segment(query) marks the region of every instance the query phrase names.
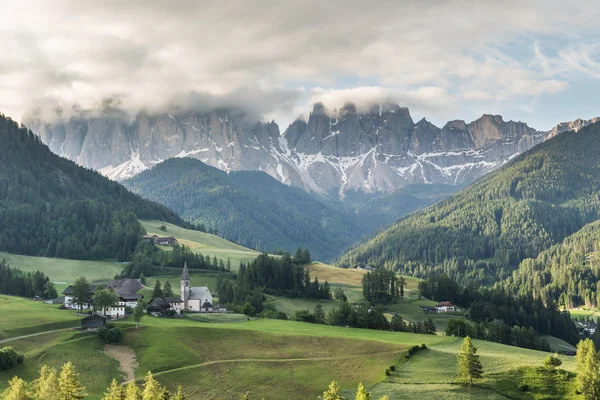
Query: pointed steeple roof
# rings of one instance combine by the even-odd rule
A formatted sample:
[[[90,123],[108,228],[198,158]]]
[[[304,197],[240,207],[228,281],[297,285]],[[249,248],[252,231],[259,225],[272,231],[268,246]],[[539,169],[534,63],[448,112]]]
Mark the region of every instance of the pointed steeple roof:
[[[188,269],[187,262],[185,262],[184,265],[183,271],[182,275],[181,280],[190,280],[189,272]]]

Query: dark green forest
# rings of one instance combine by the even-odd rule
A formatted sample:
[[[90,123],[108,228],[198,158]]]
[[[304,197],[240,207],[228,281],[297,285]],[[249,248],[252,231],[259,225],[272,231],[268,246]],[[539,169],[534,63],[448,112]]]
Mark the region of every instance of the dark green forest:
[[[541,252],[561,243],[568,237],[600,217],[600,124],[595,123],[577,132],[566,132],[539,145],[514,159],[501,169],[492,173],[458,194],[429,208],[405,218],[378,236],[351,250],[338,261],[341,266],[349,266],[361,262],[396,269],[405,274],[426,278],[443,272],[464,286],[473,280],[490,285],[510,277],[506,287],[517,294],[532,268],[539,271],[533,281],[525,285],[521,293],[543,296],[546,300],[562,298],[564,303],[574,305],[596,300],[590,291],[596,288],[597,273],[588,266],[594,258],[591,234],[584,231],[580,234],[588,237],[587,247],[582,244],[586,239],[578,236],[566,244],[571,250],[559,246],[534,261],[525,259],[538,257]],[[556,280],[551,285],[548,273]],[[557,266],[550,272],[552,263]]]
[[[143,199],[133,194],[121,185],[111,181],[97,173],[83,168],[54,154],[33,134],[10,119],[0,114],[0,212],[0,250],[19,254],[76,259],[107,259],[130,260],[144,231],[137,219],[157,219],[187,226],[177,215],[161,205]]]
[[[346,214],[324,204],[304,191],[283,184],[263,172],[245,171],[228,173],[209,166],[196,159],[183,158],[168,160],[123,183],[131,190],[147,198],[164,204],[190,222],[201,224],[218,230],[219,235],[242,245],[264,251],[272,252],[279,249],[294,251],[298,245],[310,248],[313,256],[318,259],[331,259],[355,242],[364,234],[358,225]]]

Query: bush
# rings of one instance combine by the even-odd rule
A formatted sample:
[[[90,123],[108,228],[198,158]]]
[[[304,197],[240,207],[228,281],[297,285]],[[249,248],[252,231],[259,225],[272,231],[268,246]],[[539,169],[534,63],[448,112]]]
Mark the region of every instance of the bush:
[[[530,390],[528,389],[530,389],[528,384],[522,383],[519,386],[519,390],[523,392],[526,392]]]
[[[110,344],[115,344],[120,343],[123,337],[123,332],[120,327],[113,324],[110,324],[105,327],[101,328],[98,333],[99,338],[105,343]]]
[[[133,314],[134,309],[131,307],[127,306],[126,305],[125,310],[126,315],[130,315]]]
[[[391,365],[389,368],[389,370],[393,372],[393,371],[397,370],[396,369],[395,365]]]
[[[425,343],[423,343],[420,345],[420,349],[427,349],[427,347]]]
[[[554,368],[558,367],[562,365],[562,361],[557,357],[555,356],[549,355],[544,359],[543,366],[549,368]]]
[[[420,347],[417,345],[410,347],[408,351],[409,356],[414,354],[420,350]]]
[[[23,363],[24,359],[24,355],[15,351],[13,347],[8,346],[0,349],[0,371],[7,370]]]
[[[385,370],[385,374],[386,376],[390,376],[391,374],[391,372],[389,368]]]

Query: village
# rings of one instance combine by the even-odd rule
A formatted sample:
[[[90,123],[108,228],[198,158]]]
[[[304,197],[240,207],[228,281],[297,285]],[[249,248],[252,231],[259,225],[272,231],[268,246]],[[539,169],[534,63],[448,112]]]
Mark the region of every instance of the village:
[[[79,299],[76,294],[73,283],[63,290],[61,301],[65,309],[77,310],[83,315],[87,315],[82,321],[82,329],[91,329],[100,327],[105,325],[107,320],[114,320],[124,318],[131,314],[139,302],[144,302],[147,314],[157,317],[175,317],[182,316],[183,312],[202,313],[228,313],[226,306],[220,304],[214,305],[214,297],[207,286],[192,287],[190,283],[190,276],[187,264],[185,262],[180,282],[180,296],[171,296],[153,297],[146,303],[144,297],[140,292],[146,287],[139,279],[127,278],[115,279],[107,285],[89,284],[89,289],[84,299]],[[109,305],[97,306],[94,302],[94,297],[98,290],[107,290],[115,295],[116,301]]]

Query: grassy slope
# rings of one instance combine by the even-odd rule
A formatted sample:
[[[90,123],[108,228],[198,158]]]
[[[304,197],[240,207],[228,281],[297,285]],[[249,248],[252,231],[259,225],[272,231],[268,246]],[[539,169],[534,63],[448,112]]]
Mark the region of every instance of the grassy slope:
[[[35,302],[31,300],[16,297],[0,295],[0,339],[4,339],[43,331],[59,329],[78,326],[80,318],[74,315],[73,311],[63,310],[58,310],[58,305],[48,305],[42,302]]]
[[[195,252],[199,252],[206,256],[208,254],[211,258],[215,256],[225,262],[229,258],[232,264],[232,270],[237,270],[240,262],[247,262],[251,261],[258,256],[259,252],[249,249],[226,240],[218,236],[198,231],[191,230],[179,227],[175,225],[166,223],[159,221],[140,221],[148,234],[155,234],[159,236],[173,236],[178,239],[179,243],[188,246]],[[166,233],[158,228],[163,225],[167,227]],[[169,247],[159,247],[165,250],[169,250]]]
[[[389,393],[394,398],[416,398],[434,392],[441,398],[499,398],[491,388],[508,393],[513,398],[528,398],[518,391],[519,376],[518,367],[539,365],[547,354],[488,342],[476,341],[486,373],[482,388],[471,389],[454,385],[456,356],[462,340],[453,337],[429,336],[325,326],[286,321],[260,320],[211,323],[190,319],[171,320],[146,316],[142,321],[144,327],[138,331],[126,329],[126,343],[136,351],[139,365],[135,376],[140,377],[148,370],[158,371],[157,378],[170,386],[181,384],[186,386],[191,399],[210,398],[234,398],[249,389],[256,397],[301,399],[317,397],[332,379],[340,380],[348,395],[359,380],[363,381],[377,394]],[[95,337],[71,332],[61,332],[9,342],[25,354],[27,360],[23,366],[0,374],[0,390],[14,374],[31,379],[43,363],[59,365],[70,358],[81,372],[91,399],[97,399],[113,377],[122,378],[114,361],[103,354],[101,345]],[[74,317],[69,311],[50,312],[53,307],[18,299],[14,306],[26,311],[28,316],[39,308],[56,321]],[[9,321],[14,331],[44,331],[44,325],[32,328],[39,318],[14,318]],[[406,360],[403,356],[407,346],[424,343],[430,348]],[[391,364],[397,365],[397,372],[387,380],[382,372]],[[574,358],[562,357],[566,370],[574,370]],[[1,304],[13,299],[3,295]],[[131,321],[122,321],[127,326]]]

